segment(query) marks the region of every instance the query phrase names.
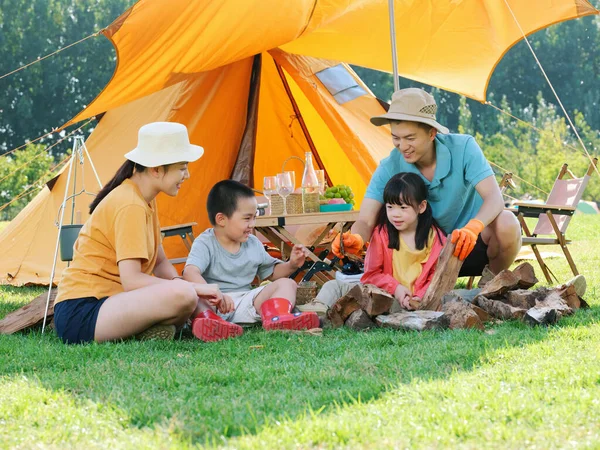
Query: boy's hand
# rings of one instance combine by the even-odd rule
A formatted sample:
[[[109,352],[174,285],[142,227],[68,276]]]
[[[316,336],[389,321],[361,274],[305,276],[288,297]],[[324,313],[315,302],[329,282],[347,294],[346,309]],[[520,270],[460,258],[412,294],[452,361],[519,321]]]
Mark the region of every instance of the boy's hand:
[[[207,301],[210,305],[215,306],[222,302],[223,296],[217,284],[213,284],[193,283],[197,296]]]
[[[218,311],[223,314],[225,314],[233,312],[235,308],[233,300],[229,295],[223,293],[222,300],[217,306]]]
[[[289,261],[292,268],[295,270],[299,268],[304,264],[308,251],[303,245],[294,245],[294,246],[291,252]]]
[[[395,291],[394,296],[402,307],[408,310],[411,310],[410,300],[412,299],[412,294],[407,288],[402,285],[398,285]]]

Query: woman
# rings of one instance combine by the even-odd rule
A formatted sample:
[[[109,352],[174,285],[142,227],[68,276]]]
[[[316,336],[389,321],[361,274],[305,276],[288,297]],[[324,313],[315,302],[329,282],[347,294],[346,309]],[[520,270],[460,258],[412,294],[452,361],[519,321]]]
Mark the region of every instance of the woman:
[[[158,122],[143,126],[139,131],[137,147],[124,156],[127,160],[98,194],[90,206],[90,217],[84,225],[74,247],[74,256],[71,266],[64,271],[55,303],[54,318],[57,334],[66,343],[102,342],[130,337],[143,332],[144,337],[173,338],[175,327],[183,325],[197,307],[198,297],[218,301],[222,296],[217,287],[192,283],[179,279],[178,274],[166,257],[160,242],[160,232],[155,197],[162,192],[170,196],[176,196],[182,183],[189,178],[188,163],[199,159],[203,153],[202,147],[190,145],[186,126],[176,123]]]

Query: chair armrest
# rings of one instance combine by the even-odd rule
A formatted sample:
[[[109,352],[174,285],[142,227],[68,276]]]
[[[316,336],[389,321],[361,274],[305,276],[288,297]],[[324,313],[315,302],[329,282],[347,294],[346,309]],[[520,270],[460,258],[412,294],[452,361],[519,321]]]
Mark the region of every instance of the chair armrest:
[[[518,212],[522,214],[527,217],[535,217],[548,211],[555,215],[565,215],[572,216],[576,210],[576,207],[572,206],[557,205],[543,204],[537,204],[521,202],[517,202],[513,204],[518,208]]]

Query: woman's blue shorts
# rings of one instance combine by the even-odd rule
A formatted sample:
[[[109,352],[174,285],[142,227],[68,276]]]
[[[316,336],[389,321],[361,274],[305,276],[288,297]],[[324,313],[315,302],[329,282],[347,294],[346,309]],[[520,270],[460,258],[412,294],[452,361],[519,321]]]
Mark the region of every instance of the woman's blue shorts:
[[[64,300],[55,305],[54,310],[54,320],[55,328],[59,337],[67,344],[80,344],[94,341],[95,330],[98,314],[102,304],[106,301],[107,297],[99,299],[92,297],[85,297],[76,299]]]

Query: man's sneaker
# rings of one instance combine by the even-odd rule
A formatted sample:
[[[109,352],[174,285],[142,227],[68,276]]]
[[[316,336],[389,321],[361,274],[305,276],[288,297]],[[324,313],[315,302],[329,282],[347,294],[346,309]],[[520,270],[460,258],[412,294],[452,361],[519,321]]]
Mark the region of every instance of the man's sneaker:
[[[173,340],[175,335],[176,329],[175,325],[165,325],[157,324],[140,333],[135,336],[136,340],[146,341],[147,340]]]
[[[580,274],[565,283],[566,287],[567,286],[573,285],[578,296],[582,298],[586,292],[587,284],[586,280],[584,276]]]
[[[320,316],[326,314],[329,309],[327,305],[317,300],[314,300],[310,302],[303,305],[296,305],[297,309],[302,312],[313,312],[318,313],[316,314]]]

